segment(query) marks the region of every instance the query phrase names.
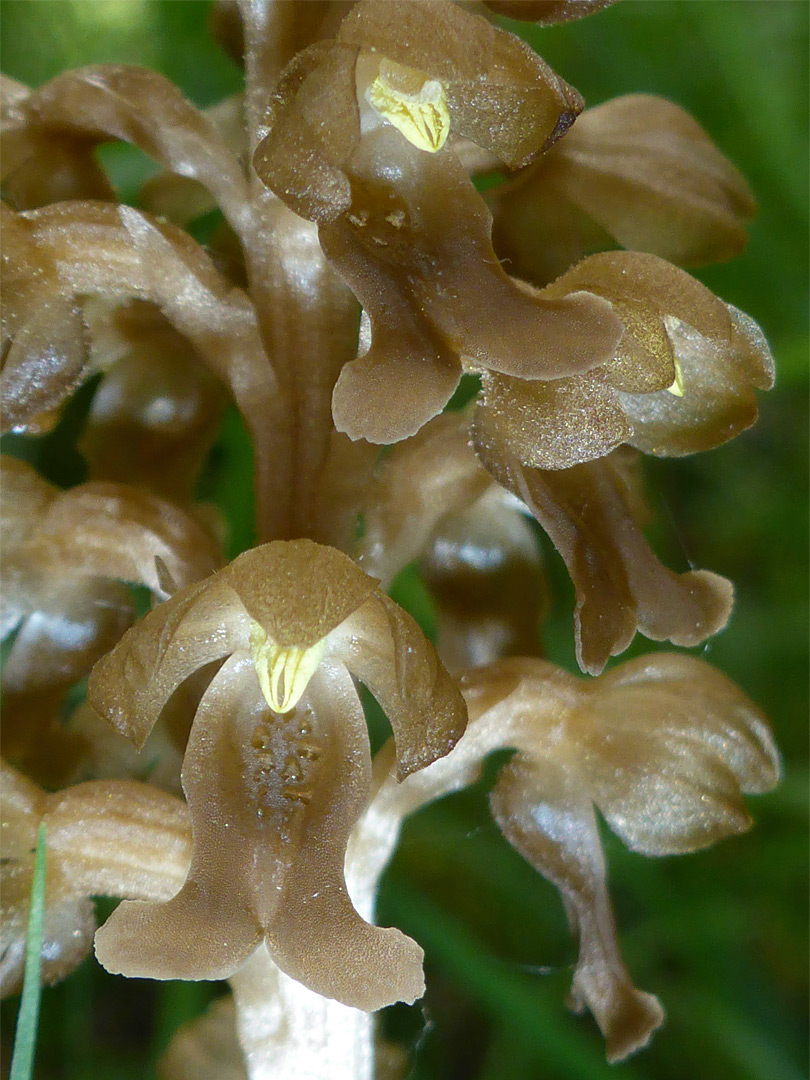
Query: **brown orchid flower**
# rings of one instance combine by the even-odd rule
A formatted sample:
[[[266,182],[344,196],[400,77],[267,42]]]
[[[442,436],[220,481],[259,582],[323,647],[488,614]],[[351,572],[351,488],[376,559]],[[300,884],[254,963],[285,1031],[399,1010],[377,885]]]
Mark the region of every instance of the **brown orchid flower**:
[[[89,952],[96,924],[91,896],[132,897],[156,901],[170,898],[181,885],[189,862],[191,840],[185,803],[147,785],[131,781],[93,781],[48,795],[3,762],[0,766],[2,789],[2,860],[0,864],[2,903],[0,958],[0,997],[18,993],[22,984],[32,876],[39,825],[45,824],[46,864],[45,907],[42,950],[42,980],[49,984],[66,977]]]
[[[610,358],[622,331],[607,302],[593,295],[547,299],[513,282],[501,268],[490,243],[491,217],[454,149],[456,136],[494,154],[511,169],[526,164],[568,129],[582,102],[523,42],[443,0],[391,3],[362,0],[342,23],[336,40],[319,43],[300,53],[284,72],[273,94],[266,137],[252,159],[258,175],[293,211],[319,224],[319,238],[326,256],[350,286],[366,313],[358,358],[343,367],[333,395],[333,415],[338,431],[374,442],[394,442],[413,434],[448,402],[465,365],[531,379],[546,379],[586,370]]]
[[[491,194],[490,205],[494,215],[493,242],[500,258],[508,259],[511,273],[542,287],[595,249],[614,246],[651,253],[681,266],[697,266],[729,260],[742,252],[747,241],[746,225],[755,213],[755,202],[747,182],[696,121],[675,103],[650,95],[632,93],[584,111],[568,134],[541,158]]]
[[[385,821],[394,835],[403,817],[428,802],[477,781],[485,757],[497,748],[514,747],[518,754],[501,771],[491,798],[492,813],[506,839],[560,891],[579,947],[570,1001],[575,1011],[591,1010],[605,1036],[609,1061],[618,1061],[645,1045],[665,1017],[656,997],[635,988],[621,958],[607,890],[605,865],[595,808],[633,851],[654,856],[689,853],[747,829],[752,823],[741,796],[771,791],[779,779],[779,757],[764,716],[730,680],[704,662],[690,657],[664,653],[634,659],[595,679],[580,680],[542,660],[510,659],[470,673],[460,681],[471,719],[466,732],[453,753],[398,785],[390,778],[382,784],[372,807],[379,835]]]
[[[350,831],[368,800],[371,768],[367,729],[352,675],[364,683],[380,702],[395,731],[399,775],[403,778],[451,750],[464,728],[465,712],[460,694],[411,618],[345,555],[305,540],[272,543],[246,553],[211,578],[179,594],[147,615],[93,671],[88,688],[89,703],[121,733],[141,745],[177,687],[204,665],[223,662],[199,702],[186,751],[182,779],[191,818],[195,848],[185,887],[167,905],[123,904],[96,937],[96,954],[108,970],[156,978],[222,978],[233,974],[264,940],[280,969],[320,994],[369,1011],[400,999],[411,1001],[422,993],[421,949],[397,930],[369,926],[351,904],[344,881],[344,859]]]

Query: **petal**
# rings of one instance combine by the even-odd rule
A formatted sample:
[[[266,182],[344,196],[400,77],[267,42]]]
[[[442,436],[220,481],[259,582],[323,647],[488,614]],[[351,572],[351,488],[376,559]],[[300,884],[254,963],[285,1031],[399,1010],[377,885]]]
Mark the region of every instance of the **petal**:
[[[334,220],[350,206],[352,191],[344,169],[359,140],[359,115],[354,80],[358,49],[331,42],[314,44],[298,54],[287,67],[274,90],[270,103],[270,115],[263,119],[270,130],[253,155],[253,166],[260,179],[300,216],[322,224]]]
[[[631,848],[653,856],[693,851],[748,828],[751,821],[740,795],[772,790],[780,776],[779,756],[764,716],[729,679],[699,659],[680,655],[660,654],[634,659],[585,686],[586,698],[569,728],[586,771],[588,788],[611,826]]]
[[[663,391],[641,395],[620,393],[621,405],[632,427],[632,436],[626,441],[644,452],[662,456],[679,456],[712,449],[732,439],[755,423],[759,414],[754,388],[769,389],[773,382],[773,357],[760,328],[751,318],[729,305],[733,329],[727,340],[713,340],[676,318],[664,320],[680,371],[682,397]]]
[[[698,265],[727,260],[741,253],[746,243],[745,223],[755,214],[754,198],[742,175],[718,149],[696,121],[674,103],[647,94],[625,95],[584,112],[570,133],[543,163],[534,181],[540,198],[540,185],[550,185],[589,215],[625,248],[652,253],[680,265]]]
[[[218,134],[212,122],[186,100],[171,82],[155,72],[136,67],[109,64],[90,66],[63,73],[33,92],[26,105],[33,120],[42,128],[94,140],[119,139],[132,143],[170,171],[198,180],[212,192],[231,224],[238,229],[247,225],[247,186],[239,163]]]
[[[0,952],[0,998],[20,992],[24,975],[31,889],[38,830],[45,803],[45,794],[17,771],[2,763],[0,769],[2,780],[2,819],[3,857],[0,863],[0,923],[2,927],[2,948]],[[46,831],[46,861],[45,902],[41,954],[41,978],[46,984],[59,981],[72,971],[89,951],[95,926],[93,906],[87,897],[78,895],[68,875],[63,874],[57,855],[51,851]]]
[[[88,781],[46,797],[44,817],[48,847],[74,890],[85,895],[123,896],[154,900],[171,898],[184,883],[191,856],[191,838],[186,807],[182,800],[134,780]]]
[[[393,443],[413,435],[444,408],[457,386],[462,372],[460,360],[435,331],[427,319],[417,314],[401,291],[394,275],[383,266],[376,266],[368,260],[347,222],[343,220],[321,229],[320,236],[325,254],[345,278],[367,313],[369,338],[368,347],[358,358],[344,365],[338,378],[332,395],[332,414],[336,428],[354,440],[365,439],[374,443]]]
[[[490,801],[494,818],[507,840],[531,865],[560,891],[570,922],[579,939],[579,953],[572,986],[571,1004],[575,1011],[590,1009],[605,1037],[608,1061],[618,1062],[645,1045],[664,1020],[663,1010],[657,998],[634,987],[620,956],[614,919],[607,891],[605,865],[593,807],[580,781],[556,764],[518,757],[501,771]]]
[[[485,5],[496,14],[510,18],[535,21],[540,25],[551,25],[578,19],[602,10],[616,1],[614,0],[484,0]]]
[[[249,623],[238,597],[220,574],[188,588],[155,608],[124,636],[116,647],[96,664],[88,680],[88,701],[95,711],[138,747],[142,746],[175,690],[199,669],[230,654],[248,642]]]
[[[391,723],[396,743],[398,776],[400,780],[448,753],[460,738],[466,723],[466,707],[460,692],[411,616],[387,597],[381,594],[370,599],[329,636],[329,651],[344,663],[355,677],[365,684],[377,700]]]
[[[342,23],[338,37],[341,42],[353,44],[419,70],[442,82],[446,92],[454,130],[498,155],[511,169],[524,165],[548,143],[562,133],[582,108],[582,100],[575,90],[563,82],[533,50],[516,36],[495,28],[484,19],[437,0],[402,0],[395,4],[360,2]]]
[[[482,392],[477,402],[473,429],[474,445],[484,459],[504,455],[513,455],[526,465],[546,469],[565,469],[607,455],[632,435],[632,429],[626,419],[617,392],[607,383],[604,367],[585,375],[543,382],[522,380],[496,374],[482,376]]]
[[[175,590],[201,579],[213,571],[221,562],[221,555],[210,535],[192,516],[149,493],[117,484],[90,483],[62,492],[54,498],[38,523],[35,535],[27,542],[21,554],[29,564],[40,569],[43,574],[53,573],[57,567],[65,573],[81,575],[89,574],[147,585],[157,596],[166,596],[155,561],[160,560]]]
[[[2,432],[22,431],[37,414],[56,408],[87,377],[89,365],[89,343],[87,331],[80,309],[74,304],[58,296],[42,297],[33,317],[21,326],[3,361],[2,396],[0,400],[2,411]]]
[[[609,457],[565,470],[554,471],[526,469],[514,459],[483,459],[495,477],[522,499],[562,555],[576,590],[575,628],[578,661],[582,670],[598,675],[611,655],[620,654],[630,643],[637,629],[649,638],[688,647],[699,643],[726,626],[733,600],[732,584],[718,575],[700,570],[677,575],[662,565],[647,544],[637,520],[638,495],[629,489],[623,471],[623,455],[618,451]]]
[[[489,368],[519,377],[549,379],[587,370],[612,357],[623,329],[606,302],[597,296],[544,295],[508,277],[496,257],[491,242],[492,217],[452,151],[446,148],[432,155],[416,149],[388,124],[367,133],[352,160],[352,205],[346,219],[367,264],[366,278],[375,271],[394,283],[403,303],[412,309],[409,321],[419,326],[425,319],[451,350],[476,368]],[[389,304],[384,295],[378,300],[356,293],[373,321],[378,309]],[[356,265],[335,263],[351,288],[362,281]],[[320,230],[330,259],[328,230]]]
[[[368,489],[363,509],[364,535],[360,545],[359,561],[364,570],[379,579],[386,589],[397,573],[425,551],[439,523],[446,518],[460,513],[478,499],[491,484],[491,480],[469,446],[467,417],[462,413],[447,413],[433,419],[414,437],[392,449],[380,463]]]
[[[308,648],[317,645],[339,624],[360,607],[377,589],[378,583],[366,574],[346,555],[334,549],[305,540],[272,542],[242,554],[218,575],[218,579],[229,584],[252,619],[259,624],[278,646]]]

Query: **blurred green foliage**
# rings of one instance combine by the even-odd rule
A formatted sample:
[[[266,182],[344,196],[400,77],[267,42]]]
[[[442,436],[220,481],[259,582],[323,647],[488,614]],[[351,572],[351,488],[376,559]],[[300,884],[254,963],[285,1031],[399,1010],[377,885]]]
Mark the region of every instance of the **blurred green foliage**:
[[[428,992],[420,1007],[389,1009],[384,1028],[412,1049],[411,1080],[592,1080],[614,1074],[629,1080],[800,1080],[805,1073],[806,962],[807,538],[808,175],[807,162],[808,5],[797,0],[637,0],[569,25],[543,30],[510,22],[592,103],[639,90],[669,97],[691,111],[751,181],[761,207],[745,256],[699,275],[715,292],[760,320],[773,345],[779,372],[778,388],[764,399],[757,428],[717,452],[678,462],[652,462],[649,470],[656,549],[677,569],[701,565],[730,576],[737,584],[737,607],[730,628],[701,651],[767,709],[786,759],[786,779],[778,791],[751,804],[758,825],[750,834],[686,859],[644,860],[607,838],[612,886],[626,959],[638,985],[661,995],[670,1019],[647,1052],[618,1068],[605,1066],[600,1038],[591,1019],[570,1017],[563,1005],[574,954],[557,895],[501,840],[486,811],[487,781],[426,811],[409,823],[381,896],[380,919],[412,934],[426,947]],[[79,64],[115,61],[151,66],[178,83],[193,101],[205,106],[240,88],[240,74],[206,36],[207,4],[196,0],[4,0],[0,8],[3,72],[32,85]],[[155,984],[110,977],[90,959],[65,984],[44,992],[37,1075],[48,1080],[146,1079],[178,1024],[200,1013],[217,989],[203,984]],[[230,517],[233,553],[250,542],[249,449],[237,418],[229,414],[204,483],[205,496],[218,501]],[[570,585],[550,549],[547,562],[556,600],[544,636],[549,657],[573,669]],[[103,157],[126,200],[153,166],[129,147],[107,147]],[[430,623],[429,601],[418,581],[399,580],[397,598]],[[47,447],[17,446],[48,470]],[[5,1023],[2,1041],[9,1044],[14,1023]],[[655,648],[642,640],[633,653]]]

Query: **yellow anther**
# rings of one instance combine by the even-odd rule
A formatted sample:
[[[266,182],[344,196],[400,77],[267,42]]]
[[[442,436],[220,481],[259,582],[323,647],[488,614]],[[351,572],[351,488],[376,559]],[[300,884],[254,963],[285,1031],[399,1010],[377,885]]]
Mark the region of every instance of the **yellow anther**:
[[[435,153],[443,147],[450,129],[450,115],[442,82],[434,79],[423,80],[419,73],[388,61],[384,61],[377,76],[366,91],[367,99],[376,112],[393,125],[409,142],[420,150]]]
[[[262,693],[267,703],[274,712],[283,714],[293,710],[303,695],[324,654],[325,648],[325,639],[308,648],[293,646],[280,646],[271,639],[259,624],[253,623],[250,632],[251,655],[256,669]]]
[[[674,359],[675,375],[675,379],[671,386],[667,387],[667,392],[679,398],[684,396],[684,383],[682,370],[676,358]]]

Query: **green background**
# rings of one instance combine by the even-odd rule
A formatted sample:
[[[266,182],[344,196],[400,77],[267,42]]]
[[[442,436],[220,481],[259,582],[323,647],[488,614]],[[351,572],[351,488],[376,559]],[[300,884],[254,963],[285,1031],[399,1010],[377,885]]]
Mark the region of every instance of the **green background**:
[[[786,760],[786,779],[778,791],[750,803],[758,825],[747,835],[688,858],[645,860],[606,836],[613,896],[626,960],[638,986],[661,995],[670,1019],[649,1050],[622,1066],[605,1066],[600,1035],[589,1018],[572,1018],[563,1005],[575,955],[557,895],[502,842],[486,811],[486,783],[433,807],[410,820],[381,896],[380,919],[413,935],[426,948],[428,995],[418,1007],[389,1009],[384,1027],[409,1051],[412,1080],[543,1080],[553,1078],[800,1080],[806,1073],[807,503],[808,5],[800,0],[629,0],[582,22],[545,30],[513,24],[592,105],[618,94],[643,91],[665,95],[691,111],[750,180],[760,205],[748,251],[734,263],[698,274],[715,292],[760,320],[775,349],[778,387],[763,400],[759,426],[717,452],[678,462],[650,463],[650,497],[658,519],[651,533],[658,551],[676,570],[695,564],[725,574],[737,585],[737,607],[730,628],[700,650],[767,710]],[[195,0],[2,0],[2,71],[33,86],[79,63],[116,61],[151,66],[175,81],[199,105],[209,105],[241,85],[237,70],[205,36],[206,3]],[[218,988],[192,984],[155,984],[107,976],[90,958],[65,984],[44,992],[36,1076],[69,1080],[147,1078],[176,1026],[201,1011]],[[233,482],[245,460],[244,436],[230,416],[219,443],[220,468],[208,485],[230,514],[235,537],[249,535],[246,489]],[[556,601],[544,634],[549,657],[572,669],[571,590],[552,551],[547,558]],[[102,151],[126,199],[152,168],[137,152],[115,146]],[[417,581],[403,581],[398,599],[425,610]],[[16,1001],[4,1006],[3,1046],[6,1065]],[[48,448],[38,443],[37,454],[47,472]]]

